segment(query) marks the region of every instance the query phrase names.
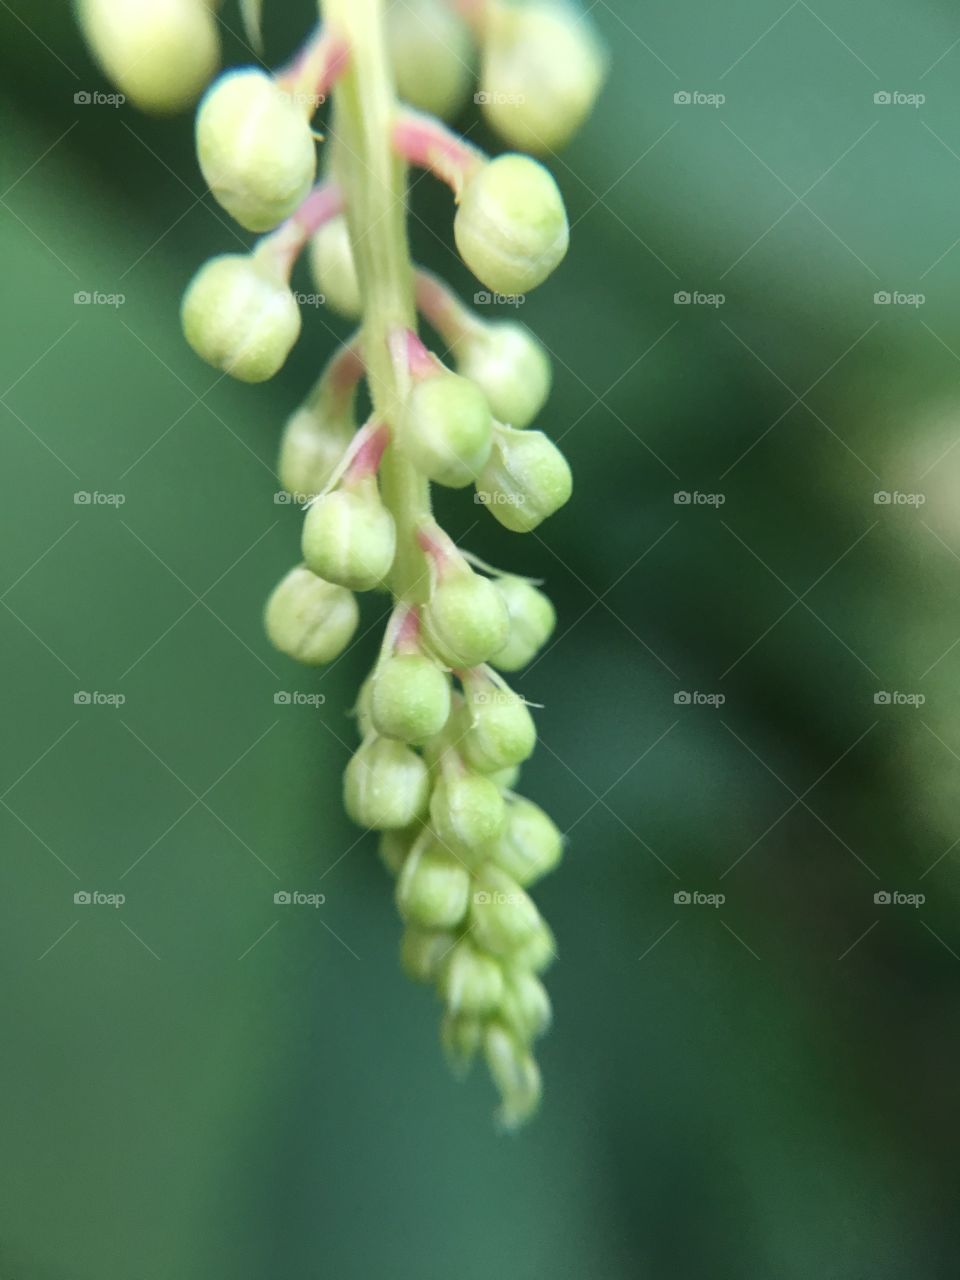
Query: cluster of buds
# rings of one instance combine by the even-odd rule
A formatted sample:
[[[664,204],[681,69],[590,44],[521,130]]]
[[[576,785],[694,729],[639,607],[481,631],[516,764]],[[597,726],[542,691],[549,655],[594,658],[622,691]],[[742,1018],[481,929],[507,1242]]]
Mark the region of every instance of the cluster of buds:
[[[453,1066],[463,1069],[482,1053],[501,1096],[500,1120],[509,1128],[523,1122],[538,1105],[542,1085],[531,1047],[550,1022],[550,1003],[540,977],[554,955],[554,939],[526,890],[561,860],[563,836],[544,811],[513,789],[537,738],[530,707],[505,681],[544,648],[555,626],[554,608],[533,580],[492,570],[455,545],[433,517],[429,487],[467,488],[506,529],[529,533],[571,497],[572,473],[555,443],[532,425],[551,392],[551,365],[543,346],[516,320],[481,320],[437,278],[410,263],[404,215],[408,169],[423,168],[451,188],[456,203],[453,236],[462,259],[484,286],[501,294],[525,294],[545,280],[566,254],[569,232],[562,196],[546,167],[520,150],[491,158],[440,123],[461,106],[479,64],[480,101],[492,125],[513,145],[542,153],[564,142],[584,117],[600,88],[605,60],[582,15],[563,0],[399,0],[320,0],[321,23],[290,65],[273,75],[252,66],[224,74],[209,88],[198,107],[196,133],[200,168],[217,202],[245,228],[261,235],[249,253],[218,256],[201,268],[183,298],[183,326],[193,350],[216,368],[250,383],[268,379],[282,367],[302,327],[290,274],[304,255],[327,304],[359,323],[283,430],[279,467],[282,484],[305,503],[300,561],[275,588],[266,607],[266,630],[276,648],[310,666],[330,663],[349,647],[359,624],[358,592],[385,591],[394,599],[379,656],[356,702],[360,746],[346,768],[343,799],[351,819],[377,833],[404,924],[401,960],[410,977],[434,985],[443,1003],[442,1040]],[[331,94],[335,109],[319,182],[313,116]],[[137,9],[134,0],[87,0],[88,13]],[[156,14],[175,8],[212,14],[205,0],[162,0]],[[444,344],[443,359],[419,335],[421,318]],[[357,414],[364,381],[372,408],[365,422]]]

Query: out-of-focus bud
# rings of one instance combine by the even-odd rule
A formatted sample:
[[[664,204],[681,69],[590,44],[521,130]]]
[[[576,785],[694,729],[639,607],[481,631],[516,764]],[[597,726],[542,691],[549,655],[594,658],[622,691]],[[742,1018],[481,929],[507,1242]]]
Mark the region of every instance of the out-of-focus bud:
[[[310,242],[309,257],[312,276],[326,303],[335,311],[348,318],[357,318],[361,310],[360,288],[350,240],[346,218],[341,215],[330,220],[315,233]]]
[[[287,421],[282,434],[278,469],[281,482],[286,491],[299,497],[314,497],[324,489],[353,437],[353,428],[349,418],[326,417],[318,411],[316,406],[308,402],[295,411]]]
[[[381,835],[378,845],[378,851],[382,862],[389,873],[395,877],[399,875],[417,837],[421,829],[416,826],[405,830],[388,830]]]
[[[392,567],[396,548],[396,532],[393,518],[381,499],[375,476],[368,475],[316,499],[308,509],[303,527],[302,548],[305,561],[312,570],[327,579],[355,590],[369,590],[383,582]]]
[[[164,113],[178,112],[193,103],[216,71],[221,57],[216,18],[204,0],[152,0],[148,5],[137,0],[80,0],[80,18],[84,33],[96,57],[108,75],[137,107],[149,112]]]
[[[452,848],[471,849],[484,845],[494,837],[501,827],[504,817],[504,799],[495,784],[482,775],[468,773],[458,774],[452,771],[435,783],[430,800],[430,815],[433,828],[441,841]]]
[[[509,968],[504,975],[504,987],[500,1011],[500,1020],[514,1031],[521,1041],[528,1042],[544,1034],[550,1025],[552,1016],[551,1002],[544,986],[534,974],[527,971]]]
[[[429,657],[417,653],[399,653],[386,658],[374,672],[371,694],[371,720],[380,734],[420,746],[441,731],[449,718],[451,697],[449,676]]]
[[[498,521],[513,532],[530,532],[568,501],[572,492],[572,474],[568,463],[556,445],[542,432],[501,427],[496,430],[490,458],[476,485],[478,494]]]
[[[464,938],[450,952],[444,965],[439,985],[440,993],[452,1013],[478,1016],[492,1014],[499,1007],[504,989],[503,972],[499,963],[492,957],[477,949],[468,938]]]
[[[483,1036],[483,1023],[480,1019],[464,1015],[455,1015],[447,1013],[443,1019],[441,1025],[441,1043],[450,1068],[456,1076],[461,1077],[466,1074],[482,1044]]]
[[[498,0],[489,7],[481,79],[481,100],[487,121],[513,148],[543,154],[563,147],[592,109],[604,80],[607,59],[592,25],[584,14],[562,0],[537,0],[519,5]]]
[[[435,982],[439,977],[445,959],[456,945],[456,934],[443,930],[423,929],[409,924],[404,931],[401,943],[401,964],[405,972],[415,981],[427,984]]]
[[[365,742],[350,760],[344,775],[344,801],[348,814],[358,825],[377,830],[406,828],[425,813],[429,793],[429,775],[423,760],[410,747],[390,739],[374,738]]]
[[[488,775],[501,791],[509,791],[514,787],[520,775],[520,769],[518,765],[512,767],[495,771]]]
[[[351,592],[317,577],[302,565],[290,571],[275,588],[268,601],[265,612],[265,627],[271,643],[279,650],[308,665],[323,665],[341,654],[354,635],[359,621],[359,612],[356,600]]]
[[[511,957],[511,963],[515,968],[527,970],[536,974],[544,972],[556,958],[556,943],[553,933],[542,918],[530,940],[516,950]]]
[[[471,767],[487,774],[522,763],[532,754],[536,741],[536,727],[525,702],[515,693],[481,672],[472,672],[464,676],[467,721],[469,725],[458,744],[458,749]]]
[[[199,107],[196,129],[197,150],[202,173],[217,201],[244,227],[252,231],[269,231],[295,212],[308,194],[316,178],[316,148],[307,113],[270,75],[256,68],[243,68],[224,74],[209,90]]]
[[[436,845],[423,845],[413,850],[404,867],[397,885],[397,900],[399,911],[404,920],[428,929],[450,929],[458,925],[466,914],[469,898],[470,878],[466,868],[447,851]]]
[[[510,1130],[516,1128],[530,1118],[537,1108],[542,1092],[540,1072],[531,1054],[509,1029],[498,1021],[488,1025],[484,1033],[484,1051],[489,1070],[502,1099],[497,1117],[505,1129]]]
[[[426,376],[415,377],[401,417],[397,425],[396,441],[399,448],[423,474],[436,483],[455,488],[465,487],[479,476],[490,455],[493,425],[490,409],[483,392],[471,381],[436,364]]]
[[[507,606],[509,617],[509,637],[505,646],[489,661],[503,671],[517,671],[532,660],[551,636],[556,623],[556,611],[546,595],[524,579],[512,576],[504,576],[497,580],[496,584]]]
[[[453,226],[457,247],[466,265],[487,288],[506,294],[526,293],[546,279],[565,256],[569,242],[569,229],[562,197],[552,176],[541,164],[526,156],[509,152],[472,170],[466,179]]]
[[[448,120],[453,118],[465,103],[473,77],[474,48],[469,30],[445,0],[393,0],[387,12],[387,38],[398,93],[401,99],[418,109]]]
[[[454,668],[479,666],[502,648],[508,639],[509,626],[506,605],[492,581],[477,574],[464,565],[446,573],[436,585],[423,614],[425,632],[432,649],[445,664]]]
[[[507,320],[473,326],[454,347],[458,371],[481,388],[495,418],[516,428],[526,428],[541,410],[549,394],[552,380],[551,363],[545,350],[525,325]]]
[[[210,260],[200,269],[188,288],[182,303],[182,325],[188,343],[199,356],[213,366],[245,382],[256,383],[272,378],[283,365],[299,335],[301,327],[300,311],[288,284],[266,255],[221,255]]]
[[[541,918],[533,902],[516,881],[494,864],[488,862],[482,865],[475,877],[473,899],[471,906],[472,935],[477,945],[494,955],[508,959],[518,967],[522,967],[518,953],[534,939],[542,924]]]
[[[560,831],[544,811],[530,800],[517,796],[507,803],[505,820],[498,834],[484,849],[484,854],[500,868],[511,876],[522,886],[528,886],[555,868],[562,856],[563,840]]]

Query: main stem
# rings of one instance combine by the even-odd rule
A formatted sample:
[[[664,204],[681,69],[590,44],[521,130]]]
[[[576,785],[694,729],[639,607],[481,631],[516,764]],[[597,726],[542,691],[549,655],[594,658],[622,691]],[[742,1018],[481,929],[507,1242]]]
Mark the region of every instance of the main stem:
[[[347,222],[363,300],[363,351],[375,419],[393,428],[407,394],[407,374],[391,355],[390,336],[398,330],[416,329],[413,270],[407,241],[406,166],[393,152],[392,134],[397,105],[385,41],[384,0],[320,0],[321,13],[329,29],[344,37],[351,51],[348,69],[335,88],[332,132],[335,149],[335,175],[345,198]],[[416,531],[431,514],[429,482],[391,446],[386,451],[380,469],[382,497],[397,523],[397,552],[390,583],[395,598],[412,604],[425,601],[429,585],[425,556],[417,542]]]

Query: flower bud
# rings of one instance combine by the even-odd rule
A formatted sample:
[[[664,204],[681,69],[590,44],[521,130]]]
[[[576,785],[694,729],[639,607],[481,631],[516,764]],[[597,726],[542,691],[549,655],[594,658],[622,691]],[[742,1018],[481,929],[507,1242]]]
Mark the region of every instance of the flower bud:
[[[519,796],[511,799],[507,804],[504,824],[495,838],[485,847],[484,852],[487,857],[522,886],[530,885],[555,868],[562,856],[563,840],[560,831],[544,811],[531,801]]]
[[[504,671],[517,671],[532,660],[551,636],[556,623],[555,609],[546,595],[521,577],[505,576],[497,580],[496,584],[507,606],[509,618],[509,636],[505,646],[490,659],[491,664]]]
[[[492,957],[477,949],[468,938],[463,938],[449,953],[440,978],[439,987],[440,993],[452,1013],[479,1016],[495,1012],[499,1006],[504,990],[504,977],[500,964]]]
[[[530,712],[522,698],[514,692],[481,675],[472,675],[465,678],[468,722],[469,726],[458,744],[458,749],[467,763],[474,769],[487,774],[522,763],[532,754],[536,740],[536,728]]]
[[[458,371],[477,385],[485,395],[493,417],[518,429],[526,428],[540,411],[549,395],[552,379],[552,370],[548,354],[527,327],[517,322],[506,320],[483,324],[472,330],[454,347]]]
[[[511,967],[504,975],[504,988],[500,1009],[500,1019],[523,1042],[528,1043],[546,1032],[552,1020],[551,1002],[544,986],[534,974],[525,970],[518,970]]]
[[[435,482],[453,488],[462,488],[477,478],[489,458],[493,425],[490,409],[483,393],[473,382],[452,372],[441,370],[415,380],[397,427],[396,442],[401,450],[423,474]]]
[[[152,0],[148,5],[124,0],[80,0],[80,20],[90,47],[111,80],[142,110],[160,113],[174,113],[191,105],[218,69],[220,50],[216,19],[208,6],[198,0]]]
[[[217,201],[244,227],[252,231],[269,231],[296,211],[308,194],[316,178],[316,146],[306,114],[269,74],[255,68],[242,68],[223,75],[210,89],[199,107],[196,128],[197,150],[202,173]]]
[[[569,465],[556,445],[541,431],[518,431],[504,427],[497,430],[490,458],[477,483],[477,492],[499,522],[513,532],[530,532],[568,501],[572,492],[572,476]]]
[[[360,289],[346,218],[339,216],[330,220],[315,233],[310,242],[309,256],[312,276],[326,303],[335,311],[348,318],[359,317],[361,309]]]
[[[354,635],[359,621],[359,612],[356,600],[351,592],[317,577],[302,565],[289,572],[275,588],[268,601],[265,612],[265,627],[271,643],[279,650],[308,665],[320,665],[331,661],[342,653]]]
[[[454,1015],[447,1013],[441,1022],[441,1041],[445,1055],[452,1071],[456,1076],[461,1077],[466,1074],[482,1044],[484,1026],[480,1019],[464,1015]]]
[[[429,777],[425,763],[410,747],[392,740],[374,737],[365,742],[350,760],[344,775],[344,802],[349,815],[358,825],[377,830],[384,830],[408,827],[425,812],[429,791]]]
[[[245,382],[256,383],[272,378],[283,365],[300,333],[301,317],[296,301],[285,280],[274,271],[266,258],[246,255],[221,255],[210,260],[199,271],[189,286],[182,303],[182,324],[187,341],[199,356],[213,366]]]
[[[323,490],[343,456],[353,436],[353,427],[348,418],[327,417],[317,411],[317,406],[307,403],[294,412],[287,421],[282,434],[278,470],[282,486],[286,491],[299,497],[314,497]]]
[[[441,971],[445,959],[456,945],[456,936],[449,931],[424,929],[414,926],[407,926],[402,936],[400,956],[402,969],[415,981],[427,984],[436,981]]]
[[[449,718],[451,697],[449,676],[431,659],[419,653],[399,653],[385,659],[374,673],[371,694],[371,720],[380,734],[420,746],[441,731]]]
[[[472,171],[464,185],[454,224],[456,244],[465,264],[487,288],[507,294],[526,293],[547,278],[565,256],[569,241],[569,229],[563,201],[554,179],[542,165],[526,156],[508,152]]]
[[[556,958],[556,943],[553,933],[542,919],[530,940],[516,950],[510,958],[512,966],[517,969],[524,969],[536,974],[544,972]]]
[[[429,929],[447,929],[456,927],[466,915],[469,897],[470,879],[467,869],[446,850],[436,845],[426,845],[414,849],[404,867],[397,885],[397,900],[399,911],[404,920]]]
[[[467,26],[444,0],[395,0],[387,10],[387,40],[399,97],[417,109],[445,119],[452,119],[465,103],[473,77],[473,45]]]
[[[456,668],[470,667],[480,665],[501,649],[507,641],[509,628],[507,611],[503,599],[492,581],[465,567],[447,573],[437,584],[423,613],[424,628],[432,649],[446,665]]]
[[[388,830],[382,834],[378,843],[378,852],[385,868],[394,878],[399,875],[416,839],[423,828],[416,826],[403,830]]]
[[[367,476],[353,484],[343,486],[318,498],[308,509],[304,524],[302,542],[304,559],[312,570],[327,579],[356,590],[369,590],[383,582],[392,567],[396,546],[396,532],[393,518],[381,499],[375,477]]]
[[[537,1109],[542,1093],[540,1072],[531,1054],[508,1028],[498,1022],[493,1022],[486,1029],[484,1035],[484,1051],[488,1067],[502,1100],[497,1116],[504,1129],[514,1129],[526,1121]]]
[[[469,849],[484,845],[498,833],[504,818],[504,800],[497,786],[487,778],[478,774],[464,773],[440,778],[434,786],[430,800],[430,813],[431,823],[439,839],[448,846]]]
[[[515,766],[508,768],[494,771],[487,776],[493,781],[501,791],[509,791],[514,787],[520,775],[520,770],[519,766]]]
[[[480,869],[475,878],[475,890],[471,907],[472,935],[477,945],[497,956],[508,958],[516,965],[521,965],[517,953],[534,939],[542,924],[541,918],[533,902],[516,881],[498,867],[487,861]]]
[[[487,30],[481,79],[483,110],[489,124],[512,146],[520,150],[543,154],[560,149],[578,129],[597,98],[605,75],[606,59],[590,23],[570,5],[552,0],[534,0],[521,6],[495,5]]]

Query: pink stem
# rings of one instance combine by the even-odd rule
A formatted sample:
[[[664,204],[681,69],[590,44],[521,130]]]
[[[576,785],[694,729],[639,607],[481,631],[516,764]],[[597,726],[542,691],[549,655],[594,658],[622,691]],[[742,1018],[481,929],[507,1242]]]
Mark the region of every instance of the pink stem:
[[[442,368],[441,364],[422,342],[414,331],[407,329],[397,329],[390,334],[389,343],[394,365],[408,372],[415,381],[436,375]]]
[[[466,180],[474,170],[484,163],[486,158],[482,152],[468,144],[433,117],[404,109],[398,116],[393,129],[394,148],[403,159],[413,166],[427,170],[450,187],[458,200]]]
[[[313,235],[323,226],[341,213],[344,206],[341,190],[336,183],[327,181],[315,186],[297,210],[275,231],[261,241],[257,252],[267,251],[274,256],[284,275],[288,279],[299,256]]]
[[[376,475],[384,452],[389,442],[390,432],[387,425],[369,421],[357,434],[351,447],[349,464],[343,475],[343,483],[349,486]]]
[[[294,98],[301,97],[310,117],[326,99],[330,90],[348,67],[351,49],[345,39],[333,32],[318,28],[314,35],[308,40],[288,66],[280,70],[275,76],[276,83]]]
[[[406,609],[399,622],[394,638],[394,650],[398,653],[412,653],[419,652],[420,647],[419,643],[420,623],[419,609],[414,605]]]
[[[476,323],[459,301],[456,296],[438,277],[423,269],[418,269],[415,275],[415,291],[417,309],[451,347],[469,331]]]

